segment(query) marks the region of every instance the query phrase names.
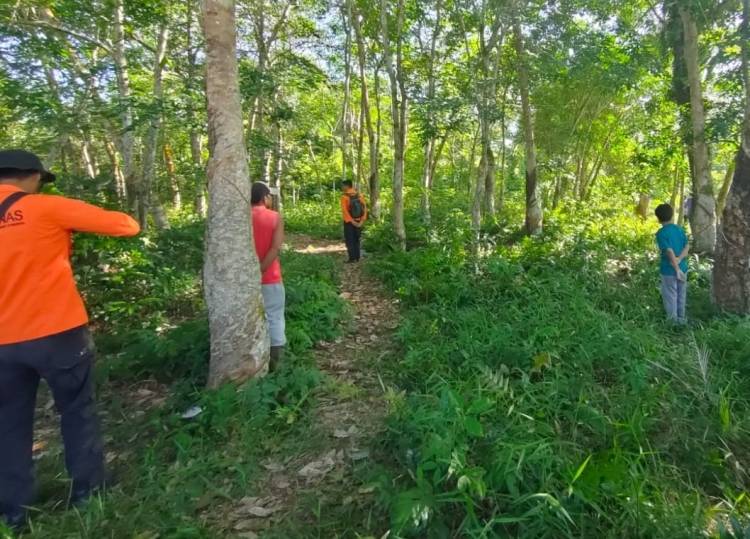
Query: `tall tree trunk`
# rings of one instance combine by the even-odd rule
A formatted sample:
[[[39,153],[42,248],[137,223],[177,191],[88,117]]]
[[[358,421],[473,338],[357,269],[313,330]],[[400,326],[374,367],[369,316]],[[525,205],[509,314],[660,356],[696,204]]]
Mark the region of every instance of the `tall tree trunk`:
[[[118,154],[115,146],[113,142],[107,138],[105,141],[105,149],[110,160],[115,187],[115,191],[117,195],[118,201],[122,204],[126,203],[127,199],[127,189]]]
[[[720,220],[726,205],[726,202],[736,167],[736,160],[733,160],[729,165],[725,174],[717,200],[717,220]]]
[[[274,208],[277,212],[282,210],[282,179],[284,159],[283,146],[283,135],[280,122],[276,121],[274,127],[275,136],[274,157],[274,172],[270,185],[275,189],[276,193],[274,196]]]
[[[251,220],[249,216],[250,198],[249,172],[244,142],[236,51],[235,0],[202,0],[206,46],[207,92],[210,150],[208,170],[210,201],[206,235],[206,253],[204,267],[204,286],[210,326],[211,352],[208,386],[216,387],[227,381],[239,382],[266,372],[270,345],[260,287],[261,278],[259,264],[254,251]]]
[[[750,0],[743,0],[742,43],[742,68],[745,87],[745,110],[742,143],[737,155],[734,176],[722,218],[717,245],[712,288],[714,301],[723,310],[745,315],[750,314]]]
[[[404,11],[404,0],[397,0],[396,13],[396,56],[394,61],[388,25],[388,0],[381,0],[380,12],[384,57],[390,80],[392,121],[394,153],[393,174],[393,229],[401,249],[405,250],[406,238],[404,219],[404,205],[403,196],[404,168],[407,128],[407,97],[404,80],[402,50]]]
[[[526,181],[526,206],[525,229],[527,234],[534,235],[541,233],[543,224],[543,214],[539,192],[537,176],[536,150],[535,146],[533,122],[529,96],[529,83],[528,68],[526,62],[526,56],[520,23],[515,20],[514,27],[516,52],[518,57],[517,64],[519,87],[522,105],[522,119],[524,134]]]
[[[369,177],[370,199],[373,220],[379,221],[381,216],[380,185],[379,167],[380,157],[380,145],[382,130],[381,102],[380,97],[380,72],[377,66],[374,71],[374,88],[376,111],[376,126],[373,139],[369,139],[370,147],[370,173]]]
[[[123,0],[115,0],[115,15],[113,27],[114,39],[112,53],[115,65],[121,121],[120,153],[122,157],[122,165],[129,198],[128,204],[131,211],[136,210],[139,204],[137,200],[136,185],[137,181],[135,162],[135,138],[133,128],[133,112],[132,107],[128,64],[125,49],[124,23],[125,21]]]
[[[679,10],[683,25],[684,45],[684,53],[690,91],[690,101],[694,173],[692,191],[693,201],[690,219],[695,251],[701,253],[710,253],[714,250],[716,239],[715,201],[711,177],[709,151],[705,134],[705,116],[698,47],[698,32],[697,25],[692,14],[688,8],[680,3]]]
[[[679,195],[680,185],[680,163],[678,160],[675,164],[675,167],[673,175],[673,186],[670,198],[670,204],[676,212],[676,206]]]
[[[195,210],[198,215],[205,218],[207,214],[207,208],[206,185],[204,174],[201,170],[203,165],[202,158],[202,148],[201,139],[196,129],[191,129],[190,137],[191,161],[193,165],[195,176],[196,190],[194,204]]]
[[[182,205],[182,195],[176,172],[176,167],[174,161],[174,156],[172,148],[169,143],[164,143],[163,148],[163,153],[164,161],[171,192],[172,204],[175,209],[181,209]]]
[[[91,145],[85,134],[81,144],[81,150],[82,162],[87,176],[93,180],[98,176],[97,166],[93,158]]]
[[[193,7],[196,0],[186,0],[186,33],[188,62],[187,85],[190,92],[188,99],[186,110],[188,118],[191,159],[195,189],[194,206],[196,214],[202,217],[206,217],[207,207],[205,173],[203,169],[201,136],[197,127],[195,107],[193,101],[196,88],[195,82],[198,77],[197,62],[197,50],[193,42],[193,26],[194,22]]]
[[[344,56],[344,92],[342,104],[341,119],[341,146],[342,168],[342,181],[349,179],[347,172],[349,163],[347,163],[349,156],[348,152],[349,138],[351,127],[350,112],[351,76],[351,44],[352,40],[350,23],[351,17],[347,17],[347,12],[350,0],[346,0],[346,6],[341,6],[341,18],[345,33]],[[357,177],[355,181],[360,181]]]
[[[434,110],[436,106],[434,102],[437,89],[437,79],[435,71],[437,44],[442,28],[442,12],[443,0],[437,0],[433,8],[436,14],[435,25],[431,35],[428,59],[428,84],[426,97],[428,112],[426,121],[429,127],[427,140],[424,141],[424,159],[422,177],[422,212],[424,220],[429,223],[431,219],[431,213],[430,202],[435,168],[434,164],[436,149],[436,131]]]
[[[350,0],[348,2],[350,11],[351,23],[357,44],[358,63],[360,83],[360,131],[366,127],[369,150],[369,162],[370,170],[367,183],[370,190],[370,208],[374,218],[379,218],[379,210],[376,206],[378,196],[373,197],[372,185],[379,186],[379,166],[378,143],[372,121],[370,108],[366,64],[366,52],[364,39],[361,27],[360,16]],[[363,157],[363,135],[360,133],[358,153],[358,179],[362,177]]]
[[[432,166],[435,143],[435,139],[431,137],[425,142],[424,149],[424,159],[421,184],[422,190],[422,198],[421,203],[423,220],[427,223],[431,223],[431,200],[432,178],[434,167]]]
[[[636,206],[636,213],[642,220],[646,220],[649,216],[649,211],[651,200],[650,194],[645,193],[639,193],[639,200]]]
[[[141,227],[144,231],[147,227],[149,213],[153,214],[155,226],[160,229],[169,228],[169,224],[157,193],[155,193],[156,160],[158,141],[161,124],[161,114],[163,95],[163,72],[169,35],[168,27],[165,23],[160,29],[157,47],[154,58],[153,77],[153,96],[155,109],[150,120],[143,155],[143,178],[139,185],[138,202],[139,200],[138,216]]]
[[[509,85],[505,85],[501,105],[500,123],[501,135],[501,152],[499,176],[500,176],[500,183],[497,189],[498,193],[497,199],[498,201],[498,209],[502,210],[505,201],[506,153],[506,122],[507,100],[507,96],[509,89]]]
[[[685,212],[685,179],[684,175],[680,175],[679,208],[676,210],[679,212],[678,223],[679,226],[684,226],[686,217]]]

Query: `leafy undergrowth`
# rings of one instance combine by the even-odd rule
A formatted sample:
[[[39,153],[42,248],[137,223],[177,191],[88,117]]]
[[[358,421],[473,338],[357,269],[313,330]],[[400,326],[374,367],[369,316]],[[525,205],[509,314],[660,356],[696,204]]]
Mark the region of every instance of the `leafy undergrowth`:
[[[284,251],[282,258],[287,294],[288,351],[281,371],[238,388],[228,387],[209,392],[203,389],[208,360],[208,331],[200,291],[202,228],[197,222],[153,237],[117,243],[106,239],[85,238],[77,244],[78,267],[89,268],[79,275],[90,305],[100,351],[100,407],[105,418],[108,457],[120,483],[106,497],[92,501],[83,511],[65,511],[62,506],[68,488],[58,443],[38,459],[40,498],[27,536],[41,538],[82,537],[196,538],[226,536],[221,524],[211,517],[212,508],[247,495],[251,482],[260,472],[260,459],[270,451],[305,438],[310,428],[307,414],[323,376],[311,360],[312,343],[336,337],[346,308],[337,291],[338,271],[332,259]],[[181,419],[181,413],[198,403],[204,412],[192,420]],[[140,397],[154,393],[155,386],[165,393],[148,400]]]
[[[318,238],[337,238],[343,235],[338,193],[328,193],[323,195],[320,201],[313,200],[309,201],[299,201],[295,204],[285,208],[285,228],[287,232],[302,234]]]
[[[390,376],[395,386],[388,429],[379,452],[380,468],[369,471],[379,482],[380,500],[389,510],[391,537],[686,537],[739,535],[750,514],[750,501],[747,497],[750,435],[750,366],[750,321],[718,317],[709,306],[707,265],[694,260],[689,293],[691,329],[679,330],[663,323],[653,242],[654,223],[643,223],[622,212],[587,212],[580,208],[566,217],[550,215],[543,238],[519,239],[500,230],[486,242],[478,260],[468,251],[466,222],[444,224],[433,241],[406,253],[389,252],[370,263],[370,269],[402,299],[404,320],[397,336],[404,352]]]

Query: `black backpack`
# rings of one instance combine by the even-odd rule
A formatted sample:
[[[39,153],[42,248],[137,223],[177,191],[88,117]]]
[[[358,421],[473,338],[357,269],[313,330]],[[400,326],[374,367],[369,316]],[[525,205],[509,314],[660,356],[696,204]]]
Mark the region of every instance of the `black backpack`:
[[[358,192],[353,194],[349,195],[350,200],[349,205],[349,212],[352,218],[356,220],[360,219],[364,216],[365,208],[363,203]]]

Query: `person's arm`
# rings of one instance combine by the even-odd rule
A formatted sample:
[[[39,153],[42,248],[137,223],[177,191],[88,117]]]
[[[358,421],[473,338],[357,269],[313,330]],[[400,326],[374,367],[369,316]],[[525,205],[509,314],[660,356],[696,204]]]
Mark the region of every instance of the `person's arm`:
[[[682,270],[679,265],[680,260],[676,256],[672,248],[667,248],[665,251],[670,264],[675,271],[678,280],[685,281],[686,279],[685,273]]]
[[[140,231],[140,226],[133,218],[124,213],[105,210],[96,206],[77,200],[54,196],[48,196],[46,202],[45,215],[58,225],[65,229],[78,232],[85,232],[118,237],[128,237],[137,235]]]
[[[680,262],[686,258],[689,254],[689,243],[686,243],[685,247],[684,248],[680,254],[678,258],[678,262]]]
[[[341,196],[341,206],[344,223],[349,223],[354,222],[349,211],[349,199],[347,195]]]
[[[262,261],[260,268],[263,274],[271,265],[278,256],[284,241],[284,224],[282,216],[279,214],[279,219],[273,234],[271,247]]]

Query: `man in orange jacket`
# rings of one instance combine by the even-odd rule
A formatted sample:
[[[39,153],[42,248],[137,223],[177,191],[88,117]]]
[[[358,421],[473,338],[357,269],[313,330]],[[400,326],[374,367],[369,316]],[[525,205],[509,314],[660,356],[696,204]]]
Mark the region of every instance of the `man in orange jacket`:
[[[342,182],[343,193],[340,201],[344,225],[344,237],[348,255],[348,263],[354,263],[359,262],[361,253],[360,248],[362,228],[367,219],[368,213],[365,198],[354,189],[351,181],[346,180]]]
[[[139,224],[126,214],[107,211],[83,202],[62,197],[38,194],[43,184],[55,180],[55,176],[46,170],[36,155],[20,150],[0,150],[0,265],[3,269],[0,290],[0,517],[13,527],[20,527],[25,521],[26,508],[33,500],[33,466],[32,455],[34,414],[37,388],[41,378],[45,379],[50,388],[60,415],[65,452],[65,463],[72,481],[71,503],[81,503],[105,483],[103,444],[95,406],[92,370],[94,353],[87,326],[88,317],[76,284],[70,262],[71,233],[75,231],[115,236],[135,236],[139,231]]]

